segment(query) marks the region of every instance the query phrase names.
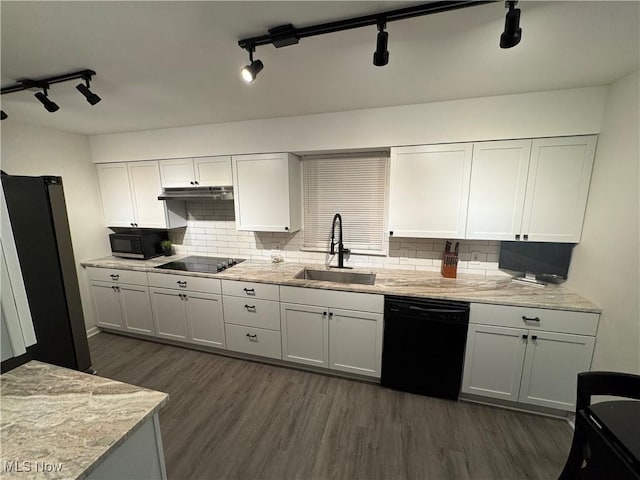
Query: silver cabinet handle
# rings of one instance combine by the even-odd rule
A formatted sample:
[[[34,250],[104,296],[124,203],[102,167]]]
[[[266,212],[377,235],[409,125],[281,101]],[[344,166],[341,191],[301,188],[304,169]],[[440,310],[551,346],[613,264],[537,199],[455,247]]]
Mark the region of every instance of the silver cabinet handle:
[[[111,279],[114,280],[119,280],[119,275],[117,274],[110,274]]]
[[[251,305],[245,304],[244,306],[247,310],[252,312],[256,312],[256,307],[255,305]]]
[[[523,315],[522,318],[523,321],[528,322],[526,321],[533,322],[537,322],[539,323],[541,321],[539,317],[527,317]]]
[[[246,294],[249,295],[255,296],[255,289],[251,288],[252,289],[247,288],[245,288],[243,289]]]
[[[249,341],[255,342],[259,341],[257,339],[257,334],[253,334],[247,333],[246,335],[249,339]]]
[[[177,284],[181,287],[183,288],[187,286],[187,281],[177,281]]]

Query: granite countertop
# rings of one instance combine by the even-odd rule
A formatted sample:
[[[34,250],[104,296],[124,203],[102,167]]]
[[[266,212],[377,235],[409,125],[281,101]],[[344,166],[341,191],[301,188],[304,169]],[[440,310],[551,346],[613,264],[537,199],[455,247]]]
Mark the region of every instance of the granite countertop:
[[[32,361],[1,375],[0,431],[2,476],[20,478],[83,479],[92,471],[131,434],[168,401],[167,394],[80,372],[36,361]],[[8,471],[7,464],[15,461],[22,472]]]
[[[376,273],[375,285],[342,284],[322,281],[298,279],[293,277],[304,268],[324,269],[324,265],[287,262],[278,263],[248,260],[220,273],[213,274],[156,269],[157,266],[186,257],[188,255],[174,255],[170,257],[158,257],[148,260],[125,259],[111,256],[83,262],[81,266],[88,267],[113,268],[170,274],[194,276],[312,288],[391,295],[443,299],[483,303],[597,313],[601,312],[600,308],[562,285],[548,285],[544,288],[513,283],[510,278],[505,276],[487,277],[470,274],[461,274],[455,279],[443,278],[439,272],[380,269],[354,269],[349,271],[358,272]]]

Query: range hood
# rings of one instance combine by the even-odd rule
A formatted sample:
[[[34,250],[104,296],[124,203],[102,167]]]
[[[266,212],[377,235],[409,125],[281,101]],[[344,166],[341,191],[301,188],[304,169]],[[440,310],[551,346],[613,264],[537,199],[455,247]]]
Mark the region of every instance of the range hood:
[[[200,187],[174,188],[164,188],[162,194],[158,196],[158,200],[193,200],[202,199],[225,200],[233,200],[233,186],[226,186],[204,187],[199,186]]]

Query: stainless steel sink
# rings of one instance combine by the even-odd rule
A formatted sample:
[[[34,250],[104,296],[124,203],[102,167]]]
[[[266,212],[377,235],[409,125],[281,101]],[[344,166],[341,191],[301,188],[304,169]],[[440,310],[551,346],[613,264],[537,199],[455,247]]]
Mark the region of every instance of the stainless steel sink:
[[[374,285],[376,276],[376,273],[366,273],[352,272],[340,270],[323,270],[307,269],[305,268],[298,273],[295,278],[300,279],[335,282],[336,283],[358,284],[367,285]]]

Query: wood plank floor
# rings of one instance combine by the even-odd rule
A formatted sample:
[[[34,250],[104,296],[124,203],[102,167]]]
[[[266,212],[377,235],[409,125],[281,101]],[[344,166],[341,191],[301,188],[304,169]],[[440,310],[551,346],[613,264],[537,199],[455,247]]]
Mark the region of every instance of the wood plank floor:
[[[246,361],[101,332],[89,340],[93,364],[99,375],[169,393],[170,399],[160,416],[168,475],[170,479],[556,479],[564,464],[572,437],[572,430],[564,421],[469,403],[443,400],[394,391],[376,385]]]

